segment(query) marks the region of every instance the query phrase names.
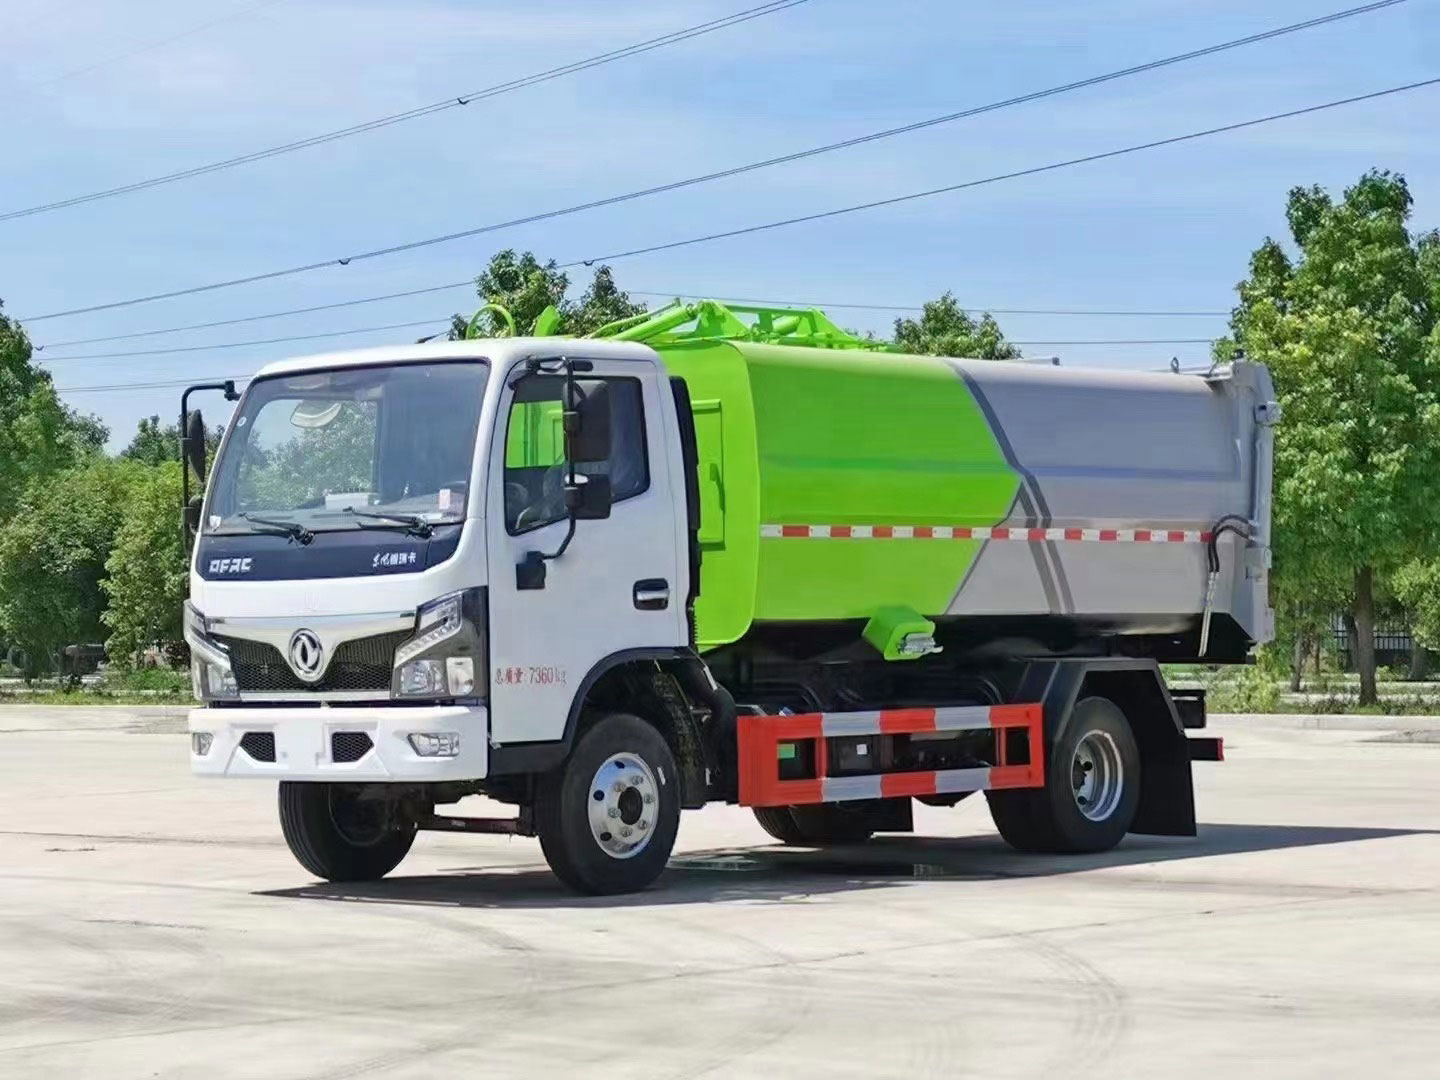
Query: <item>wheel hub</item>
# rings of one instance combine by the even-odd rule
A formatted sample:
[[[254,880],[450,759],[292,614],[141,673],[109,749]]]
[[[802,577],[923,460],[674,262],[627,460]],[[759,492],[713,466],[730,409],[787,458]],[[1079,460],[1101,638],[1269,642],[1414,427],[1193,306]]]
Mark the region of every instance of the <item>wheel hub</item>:
[[[619,859],[630,858],[640,853],[648,844],[659,819],[660,793],[653,770],[635,754],[621,753],[612,755],[597,770],[591,783],[588,813],[590,828],[597,845],[609,856]]]
[[[363,800],[338,785],[329,785],[328,804],[331,820],[338,832],[351,844],[362,847],[376,845],[387,837],[391,830],[390,805],[382,800]]]
[[[1118,746],[1108,733],[1099,730],[1088,732],[1076,747],[1071,766],[1072,791],[1078,809],[1087,819],[1099,822],[1109,818],[1119,804],[1124,788],[1124,768]]]

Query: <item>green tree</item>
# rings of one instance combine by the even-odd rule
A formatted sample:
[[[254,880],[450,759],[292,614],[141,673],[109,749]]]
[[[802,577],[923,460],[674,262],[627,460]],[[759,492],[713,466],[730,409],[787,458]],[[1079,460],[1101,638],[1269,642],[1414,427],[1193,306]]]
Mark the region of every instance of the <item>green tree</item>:
[[[120,457],[152,465],[179,460],[179,426],[175,423],[161,425],[159,416],[153,414],[140,420],[136,432],[128,446],[120,452]],[[223,428],[211,427],[206,430],[207,456],[212,458],[218,446]]]
[[[108,434],[95,417],[77,415],[60,403],[48,373],[33,365],[31,345],[23,329],[0,313],[0,522],[10,516],[30,481],[65,468],[100,451]]]
[[[1409,614],[1410,627],[1416,648],[1440,651],[1440,556],[1430,554],[1426,557],[1417,558],[1402,566],[1395,576],[1393,584],[1396,595]]]
[[[1278,589],[1315,597],[1306,581],[1344,581],[1346,619],[1361,680],[1361,704],[1376,703],[1374,632],[1377,585],[1415,555],[1440,531],[1440,501],[1434,497],[1434,478],[1440,465],[1440,338],[1436,332],[1436,299],[1440,292],[1434,237],[1415,239],[1407,228],[1413,200],[1402,177],[1372,170],[1337,201],[1318,187],[1296,188],[1289,193],[1287,215],[1296,256],[1268,237],[1251,257],[1249,277],[1239,285],[1240,302],[1232,316],[1232,336],[1217,343],[1217,356],[1228,358],[1236,345],[1271,369],[1285,416],[1276,436],[1274,506],[1275,574]]]
[[[134,473],[120,523],[104,566],[107,575],[100,583],[108,604],[100,619],[110,632],[106,645],[110,658],[125,665],[133,661],[137,654],[154,643],[172,647],[181,640],[181,611],[186,589],[186,555],[177,525],[180,500],[180,468],[170,461]]]
[[[144,468],[132,463],[97,458],[29,485],[12,517],[0,529],[0,619],[13,641],[27,650],[35,666],[61,645],[104,640],[105,597],[100,584],[133,487]]]
[[[903,318],[895,320],[893,341],[902,351],[929,355],[1000,360],[1019,358],[1020,350],[1006,341],[998,325],[991,315],[985,312],[977,321],[960,307],[952,293],[947,291],[939,299],[924,304],[920,319]]]
[[[635,302],[616,286],[610,266],[596,267],[590,285],[577,303],[567,298],[571,278],[552,259],[542,264],[532,252],[517,253],[508,248],[493,256],[486,268],[476,279],[476,291],[481,302],[499,304],[514,317],[517,334],[529,334],[546,307],[554,307],[561,318],[554,332],[578,336],[586,334],[609,322],[645,312],[645,305]],[[506,335],[509,329],[502,317],[492,312],[483,312],[477,326],[482,336]],[[463,338],[468,319],[457,314],[452,319],[451,339]]]
[[[583,336],[609,323],[644,313],[647,309],[643,303],[632,301],[627,293],[616,287],[611,267],[603,265],[595,270],[591,284],[577,304],[562,313],[563,332]]]

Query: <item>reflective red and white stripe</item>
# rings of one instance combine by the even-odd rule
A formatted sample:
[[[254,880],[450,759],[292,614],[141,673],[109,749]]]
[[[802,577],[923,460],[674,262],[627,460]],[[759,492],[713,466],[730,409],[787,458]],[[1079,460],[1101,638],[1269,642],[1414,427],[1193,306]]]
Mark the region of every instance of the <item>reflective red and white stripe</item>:
[[[1212,538],[1211,531],[1194,529],[1151,529],[1141,528],[1121,529],[1061,527],[1035,528],[1008,526],[977,527],[910,525],[817,525],[767,524],[761,526],[761,538],[991,540],[1000,541],[1044,542],[1191,543],[1208,543]]]
[[[871,711],[785,715],[751,715],[737,717],[740,758],[739,804],[753,806],[775,806],[1043,786],[1043,707],[1037,703],[1020,705],[894,709]],[[828,775],[829,739],[953,732],[995,729],[996,764],[972,768],[834,776]],[[797,757],[796,743],[813,742],[813,776],[782,780],[779,762]],[[1007,758],[1013,747],[1006,737],[1008,728],[1024,731],[1025,760],[1011,763]]]

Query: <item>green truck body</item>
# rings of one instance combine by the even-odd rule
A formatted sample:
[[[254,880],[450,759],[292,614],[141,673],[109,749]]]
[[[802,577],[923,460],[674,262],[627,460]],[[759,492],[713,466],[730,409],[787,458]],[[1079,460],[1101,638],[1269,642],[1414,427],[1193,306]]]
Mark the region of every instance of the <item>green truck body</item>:
[[[937,358],[744,342],[685,342],[657,347],[670,371],[689,385],[700,456],[701,528],[704,586],[696,605],[699,643],[706,649],[740,640],[755,621],[868,619],[881,609],[900,605],[925,615],[942,615],[982,545],[976,539],[898,546],[858,538],[805,542],[762,536],[762,527],[779,523],[820,523],[843,526],[993,526],[1005,518],[1019,490],[1019,476],[1007,463],[988,423],[964,383]]]

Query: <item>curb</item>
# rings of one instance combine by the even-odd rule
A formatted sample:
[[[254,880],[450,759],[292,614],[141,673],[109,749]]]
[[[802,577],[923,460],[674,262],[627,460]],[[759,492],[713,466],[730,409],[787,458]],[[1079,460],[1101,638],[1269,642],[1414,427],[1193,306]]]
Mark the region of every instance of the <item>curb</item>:
[[[1316,714],[1246,714],[1212,713],[1209,719],[1238,727],[1271,728],[1305,730],[1388,732],[1401,731],[1440,731],[1440,715],[1394,715]]]

